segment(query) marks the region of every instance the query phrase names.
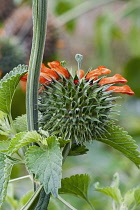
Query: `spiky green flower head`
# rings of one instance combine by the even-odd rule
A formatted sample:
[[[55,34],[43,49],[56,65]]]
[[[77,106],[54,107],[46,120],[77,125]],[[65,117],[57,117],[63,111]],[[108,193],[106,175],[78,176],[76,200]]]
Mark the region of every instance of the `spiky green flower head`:
[[[115,83],[116,78],[112,77],[107,77],[111,79],[111,85],[110,82],[103,80],[106,78],[97,78],[98,75],[106,74],[110,73],[110,70],[102,66],[101,66],[96,69],[91,71],[84,76],[83,75],[83,70],[80,70],[80,62],[81,57],[75,57],[78,61],[78,71],[74,77],[70,75],[69,71],[60,65],[57,60],[48,64],[59,76],[59,80],[56,80],[51,77],[51,82],[47,81],[43,85],[43,87],[39,97],[40,125],[41,128],[48,131],[52,135],[60,136],[66,139],[71,139],[71,141],[75,141],[78,143],[82,144],[87,141],[93,140],[99,137],[104,137],[104,133],[108,124],[112,119],[111,117],[112,109],[114,105],[114,99],[117,97],[112,97],[111,92],[112,94],[113,90],[109,90],[114,80]],[[122,78],[126,81],[120,74],[121,78]],[[62,70],[64,71],[62,76]],[[66,75],[66,70],[68,74]],[[125,87],[123,86],[118,88]]]

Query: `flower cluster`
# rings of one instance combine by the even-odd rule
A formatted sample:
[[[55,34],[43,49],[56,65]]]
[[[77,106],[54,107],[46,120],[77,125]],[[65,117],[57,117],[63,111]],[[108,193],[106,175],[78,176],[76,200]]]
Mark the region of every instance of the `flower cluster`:
[[[128,81],[119,74],[115,74],[113,77],[105,77],[106,74],[110,74],[112,71],[103,66],[99,66],[99,67],[85,74],[84,71],[79,69],[76,73],[74,78],[70,73],[59,61],[54,61],[48,63],[49,68],[42,64],[39,81],[41,84],[39,91],[39,124],[40,128],[48,131],[51,135],[60,136],[66,139],[70,139],[75,142],[75,140],[78,144],[82,144],[85,142],[104,137],[108,126],[112,121],[112,109],[114,106],[114,100],[118,97],[112,97],[111,93],[114,92],[126,94],[133,95],[134,93],[128,85],[118,86],[112,85],[115,83],[125,83]],[[28,73],[21,78],[22,81],[26,82]]]
[[[48,65],[50,68],[47,67],[43,64],[42,63],[41,69],[39,83],[45,85],[50,85],[53,81],[54,80],[59,80],[61,75],[67,79],[71,78],[70,77],[70,74],[68,70],[62,66],[60,62],[58,61],[52,61],[54,62],[49,62]],[[79,79],[85,78],[84,79],[87,81],[93,81],[98,80],[98,76],[109,74],[111,73],[111,70],[103,66],[99,66],[99,67],[89,72],[84,76],[84,74],[85,74],[83,70],[79,70]],[[119,74],[115,74],[114,76],[110,77],[106,77],[99,80],[98,84],[101,86],[106,84],[123,83],[127,83],[127,80]],[[108,87],[107,91],[111,91],[113,92],[131,95],[134,95],[134,93],[128,85],[118,86],[113,86],[115,85]],[[28,72],[22,78],[21,76],[21,81],[27,81]],[[78,82],[78,78],[74,80],[74,83],[77,84]],[[78,77],[78,73],[77,71],[77,75]]]

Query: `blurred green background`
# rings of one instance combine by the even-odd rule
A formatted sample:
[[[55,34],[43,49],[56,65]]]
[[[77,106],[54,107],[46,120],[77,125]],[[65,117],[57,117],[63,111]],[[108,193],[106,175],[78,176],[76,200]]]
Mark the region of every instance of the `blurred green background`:
[[[135,96],[128,96],[122,95],[120,99],[117,101],[118,105],[116,109],[120,112],[116,117],[118,124],[125,128],[129,133],[136,140],[138,145],[140,145],[140,0],[124,0],[120,1],[114,0],[102,0],[98,1],[94,0],[77,0],[73,1],[69,0],[51,0],[48,4],[48,31],[46,44],[43,61],[46,65],[48,61],[59,60],[66,60],[68,68],[76,69],[76,62],[74,59],[75,54],[79,53],[84,55],[82,67],[86,72],[90,68],[95,68],[101,64],[112,70],[112,76],[116,73],[120,73],[128,80],[128,84],[135,93]],[[95,192],[93,184],[98,181],[104,186],[108,186],[112,179],[114,173],[119,172],[121,183],[120,187],[123,193],[130,189],[140,185],[139,171],[134,164],[120,153],[98,142],[88,145],[89,151],[86,155],[75,157],[68,157],[66,162],[63,167],[63,177],[69,176],[78,173],[86,173],[90,175],[92,180],[91,187],[89,194],[90,199],[96,210],[111,210],[111,199],[98,192]],[[28,64],[31,46],[32,34],[31,0],[0,0],[0,68],[1,78],[20,63],[24,63]],[[19,201],[23,195],[32,189],[32,184],[29,179],[17,182],[9,185],[9,196],[2,209],[4,210],[19,209]],[[25,113],[25,94],[19,85],[13,101],[13,118],[24,113]],[[62,196],[76,208],[82,210],[89,209],[88,205],[84,201],[70,196]],[[23,166],[15,166],[13,170],[11,179],[28,174]],[[56,207],[50,206],[50,209],[67,209],[59,202],[56,201]],[[10,208],[11,203],[16,207]]]

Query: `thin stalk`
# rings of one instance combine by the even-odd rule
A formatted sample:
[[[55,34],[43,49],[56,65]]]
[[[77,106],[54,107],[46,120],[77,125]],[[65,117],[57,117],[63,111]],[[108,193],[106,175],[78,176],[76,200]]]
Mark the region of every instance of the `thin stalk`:
[[[57,198],[66,206],[70,209],[73,210],[78,210],[75,208],[67,202],[61,197],[60,198],[59,194]]]
[[[27,176],[23,176],[15,179],[12,179],[8,182],[10,183],[21,180],[29,178],[31,179],[31,176],[29,175],[25,175]]]
[[[81,65],[83,57],[84,56],[80,54],[76,54],[75,57],[76,60],[78,64],[78,77],[80,81],[80,73]]]

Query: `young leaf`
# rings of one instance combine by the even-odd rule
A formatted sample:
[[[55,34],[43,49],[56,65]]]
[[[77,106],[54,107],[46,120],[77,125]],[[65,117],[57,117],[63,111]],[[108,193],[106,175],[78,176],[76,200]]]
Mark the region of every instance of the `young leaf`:
[[[15,90],[19,82],[21,76],[23,76],[27,71],[27,66],[23,65],[20,65],[18,66],[11,71],[10,73],[6,74],[0,82],[0,110],[8,114],[10,113],[11,109],[11,104],[13,96],[14,96]]]
[[[125,206],[130,207],[131,205],[135,200],[134,195],[135,189],[131,189],[133,190],[129,190],[126,194],[125,192],[124,198],[124,202]]]
[[[131,136],[125,131],[124,130],[124,129],[119,126],[112,124],[110,124],[107,128],[107,132],[105,132],[104,138],[97,138],[96,140],[107,144],[107,145],[111,146],[121,152],[133,162],[135,163],[138,168],[140,164],[140,151],[139,153],[136,149],[139,147],[135,144],[135,140],[133,140]]]
[[[29,148],[26,154],[26,164],[29,171],[31,173],[35,174],[35,179],[36,179],[40,181],[40,184],[42,184],[46,193],[47,194],[51,192],[53,195],[53,196],[57,197],[58,193],[58,188],[62,187],[61,186],[62,168],[62,156],[61,152],[57,139],[54,137],[48,137],[47,139],[48,149],[46,150],[36,146],[33,146]]]
[[[120,193],[119,186],[119,176],[116,172],[116,175],[115,173],[113,177],[113,181],[111,185],[112,186],[101,188],[100,189],[99,184],[98,181],[95,185],[95,190],[103,193],[108,196],[109,196],[113,199],[118,203],[121,204],[122,200],[121,191]]]
[[[25,114],[21,116],[18,116],[14,121],[14,126],[17,132],[22,132],[27,131],[27,115]]]
[[[8,154],[10,155],[14,153],[19,149],[24,146],[30,144],[28,143],[37,142],[41,141],[41,136],[35,131],[30,131],[28,132],[23,132],[16,134],[14,138],[11,139],[10,145],[8,149]]]
[[[30,199],[33,195],[34,194],[33,191],[30,191],[28,192],[24,195],[23,196],[20,200],[18,205],[20,208],[21,209]]]
[[[84,199],[87,201],[88,201],[88,191],[90,183],[90,177],[86,174],[78,174],[71,176],[72,177],[62,179],[61,182],[61,188],[59,189],[59,193],[62,194],[68,193]]]
[[[140,186],[138,187],[137,187],[134,193],[135,201],[136,201],[136,205],[140,205]]]
[[[86,154],[88,152],[86,151],[90,151],[85,147],[87,146],[83,145],[72,144],[71,150],[70,151],[68,155],[70,156],[74,156]]]
[[[5,199],[7,190],[8,182],[9,181],[12,168],[12,162],[10,161],[9,160],[5,154],[1,153],[0,154],[0,208],[2,204]]]
[[[115,200],[118,204],[119,203],[121,202],[120,198],[121,200],[120,190],[112,187],[107,187],[101,188],[99,187],[99,183],[96,183],[95,186],[95,190],[99,192],[101,192]]]

